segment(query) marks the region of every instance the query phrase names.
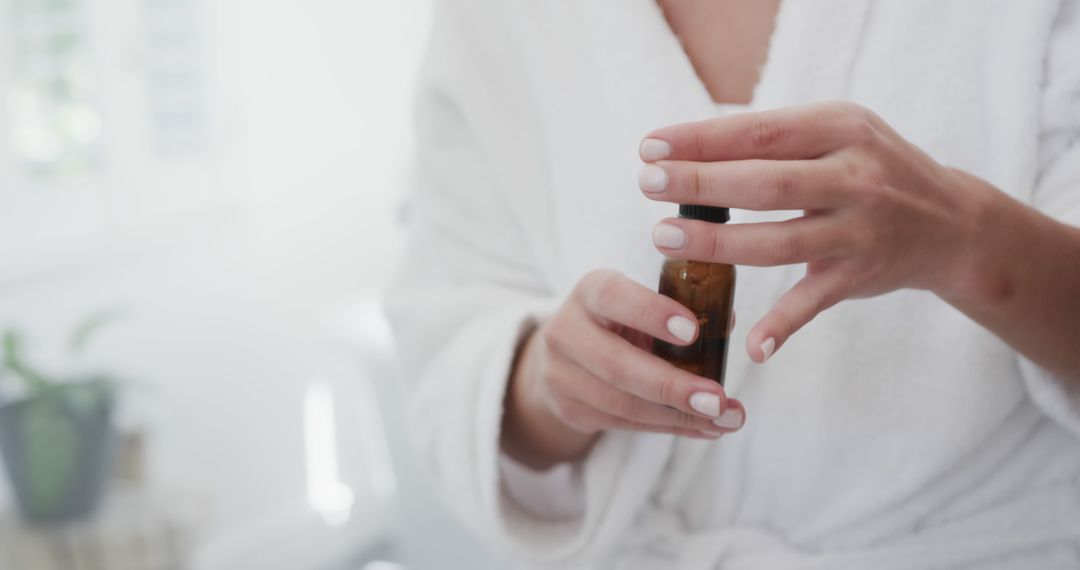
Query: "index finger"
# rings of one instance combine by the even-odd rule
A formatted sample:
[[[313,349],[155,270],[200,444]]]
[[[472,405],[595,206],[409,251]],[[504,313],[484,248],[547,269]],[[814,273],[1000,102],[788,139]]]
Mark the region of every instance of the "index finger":
[[[870,113],[857,105],[845,101],[813,104],[767,111],[745,113],[670,126],[653,131],[647,135],[640,148],[641,159],[646,162],[669,160],[708,162],[756,159],[791,160],[817,158],[842,147],[872,128]]]
[[[611,321],[673,344],[688,345],[696,339],[698,332],[697,319],[693,312],[672,299],[647,288],[615,270],[598,270],[585,277],[578,289],[583,305],[591,316]]]

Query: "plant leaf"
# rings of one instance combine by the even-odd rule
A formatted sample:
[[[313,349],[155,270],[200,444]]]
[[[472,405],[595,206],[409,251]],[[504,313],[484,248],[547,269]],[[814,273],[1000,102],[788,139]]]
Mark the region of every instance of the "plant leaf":
[[[33,394],[41,393],[47,390],[52,383],[39,373],[24,363],[21,357],[22,339],[17,332],[9,330],[5,332],[3,339],[4,354],[3,359],[3,365],[14,374],[24,380],[29,391]]]
[[[118,307],[104,310],[90,316],[83,320],[73,331],[69,341],[69,347],[73,353],[81,352],[98,330],[123,316],[126,311],[122,308]]]

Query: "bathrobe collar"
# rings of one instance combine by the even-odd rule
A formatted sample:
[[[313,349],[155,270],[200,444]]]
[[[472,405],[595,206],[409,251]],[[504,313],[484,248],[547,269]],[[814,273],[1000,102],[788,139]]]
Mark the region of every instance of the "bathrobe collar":
[[[549,60],[574,61],[553,84],[576,84],[582,88],[571,90],[546,90],[542,102],[552,124],[566,125],[572,137],[560,135],[550,143],[553,188],[563,189],[552,196],[563,260],[551,268],[566,283],[574,283],[585,271],[600,266],[635,268],[659,267],[660,256],[651,243],[649,229],[660,219],[677,213],[671,204],[644,201],[636,192],[637,142],[650,130],[667,125],[713,117],[719,112],[655,0],[583,0],[562,10],[581,10],[578,17],[569,17],[567,21],[581,24],[570,34],[575,40],[544,45]],[[829,0],[821,2],[787,0],[782,3],[767,62],[751,108],[764,109],[845,96],[869,0]],[[734,211],[733,222],[760,221],[785,216],[778,212],[754,213]],[[623,223],[602,229],[594,223],[597,215],[620,219]],[[653,272],[630,275],[643,283],[653,285],[657,276]],[[588,115],[601,107],[607,112],[603,120]],[[577,128],[594,121],[595,128]]]
[[[715,113],[716,107],[677,38],[672,32],[656,0],[586,0],[582,4],[591,33],[591,52],[609,90],[610,100],[631,109],[637,108],[627,100],[635,97],[655,102],[661,93],[669,103],[701,118]],[[830,0],[823,2],[786,0],[781,3],[767,61],[754,97],[754,108],[768,108],[844,96],[865,23],[870,0]],[[618,19],[610,16],[617,12],[623,13]]]

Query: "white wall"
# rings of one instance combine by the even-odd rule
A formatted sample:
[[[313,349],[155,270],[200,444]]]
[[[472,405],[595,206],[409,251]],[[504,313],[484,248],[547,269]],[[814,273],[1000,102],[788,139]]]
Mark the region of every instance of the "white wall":
[[[93,2],[98,54],[105,83],[106,120],[112,121],[111,159],[99,174],[35,187],[18,176],[11,161],[0,155],[0,324],[25,328],[42,362],[57,369],[70,365],[56,348],[74,321],[101,307],[124,306],[129,316],[103,333],[84,365],[103,366],[132,379],[123,422],[146,427],[151,437],[152,474],[156,482],[204,491],[214,501],[205,559],[226,566],[249,547],[308,514],[303,405],[306,388],[315,378],[328,383],[336,394],[341,476],[371,508],[319,546],[323,551],[362,541],[356,534],[392,532],[410,524],[380,511],[378,489],[368,492],[388,458],[370,436],[374,393],[382,394],[383,413],[400,429],[390,375],[369,360],[386,359],[380,324],[369,309],[396,261],[404,235],[397,223],[410,138],[409,95],[430,12],[425,0],[205,0],[208,97],[214,120],[214,142],[205,156],[181,160],[163,160],[149,152],[139,134],[146,115],[140,100],[140,1]],[[427,536],[405,542],[428,550],[410,557],[420,567],[432,567],[451,556],[479,568],[485,561],[461,529],[454,529],[425,491],[417,491],[406,511],[426,519],[418,529]],[[269,551],[295,567],[306,553]],[[411,465],[404,484],[423,486],[423,477]],[[373,345],[379,354],[365,361],[357,342]],[[384,528],[368,528],[362,516],[373,516]],[[375,333],[339,335],[341,328]],[[404,446],[400,433],[392,433],[390,442]]]

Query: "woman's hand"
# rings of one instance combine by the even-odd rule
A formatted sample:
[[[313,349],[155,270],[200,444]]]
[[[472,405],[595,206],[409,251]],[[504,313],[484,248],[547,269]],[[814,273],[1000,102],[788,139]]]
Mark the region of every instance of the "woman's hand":
[[[684,346],[692,342],[697,334],[697,322],[692,312],[671,299],[650,290],[613,270],[596,270],[585,276],[559,310],[530,335],[520,351],[508,391],[502,436],[503,448],[518,460],[538,468],[578,458],[586,452],[601,431],[619,429],[674,434],[711,440],[742,427],[746,413],[739,402],[727,398],[721,385],[681,370],[648,352],[653,337]]]
[[[747,349],[751,359],[761,363],[818,313],[845,299],[874,296],[903,288],[928,289],[947,299],[1007,296],[1007,282],[986,271],[979,246],[991,204],[1005,196],[977,178],[939,164],[904,139],[873,113],[853,103],[832,102],[759,113],[749,113],[660,129],[648,135],[641,145],[641,158],[648,163],[641,171],[640,182],[644,194],[653,200],[757,210],[805,210],[804,216],[781,222],[723,225],[667,218],[654,228],[654,241],[659,250],[672,257],[757,266],[808,263],[806,276],[782,297],[748,334]]]

